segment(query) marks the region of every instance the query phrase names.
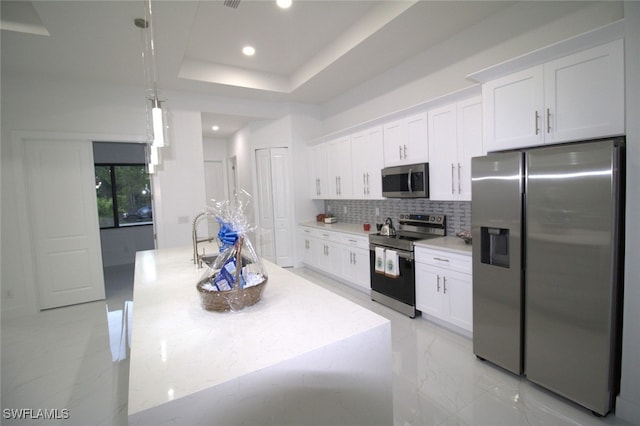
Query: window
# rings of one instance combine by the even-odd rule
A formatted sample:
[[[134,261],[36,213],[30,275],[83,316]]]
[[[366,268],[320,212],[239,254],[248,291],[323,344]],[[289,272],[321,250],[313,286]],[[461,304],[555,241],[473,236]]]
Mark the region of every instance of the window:
[[[149,175],[144,164],[123,165],[117,164],[95,164],[97,204],[100,228],[115,228],[139,225],[153,224],[152,204]]]

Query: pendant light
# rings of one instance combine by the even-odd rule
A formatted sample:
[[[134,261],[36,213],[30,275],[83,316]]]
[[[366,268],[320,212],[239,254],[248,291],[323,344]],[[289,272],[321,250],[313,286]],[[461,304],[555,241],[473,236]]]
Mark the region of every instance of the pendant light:
[[[149,150],[149,171],[151,174],[159,163],[158,159],[159,157],[158,149],[166,146],[165,130],[166,128],[166,108],[162,108],[163,101],[158,97],[158,88],[156,68],[155,45],[152,4],[151,0],[144,0],[145,18],[138,18],[134,20],[135,26],[141,29],[143,46],[142,51],[142,60],[146,91],[146,96],[149,102],[147,105],[147,138],[150,143]]]

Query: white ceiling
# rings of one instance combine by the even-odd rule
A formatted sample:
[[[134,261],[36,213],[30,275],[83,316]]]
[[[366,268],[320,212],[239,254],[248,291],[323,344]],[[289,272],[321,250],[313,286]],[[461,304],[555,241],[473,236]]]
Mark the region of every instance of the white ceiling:
[[[225,6],[222,1],[152,1],[158,84],[161,89],[190,91],[221,96],[260,100],[277,100],[316,104],[321,104],[473,25],[512,3],[497,1],[368,1],[294,0],[291,8],[284,10],[277,7],[274,0],[241,0],[237,9]],[[142,68],[142,30],[134,26],[134,18],[144,17],[145,1],[10,1],[2,0],[2,72],[39,74],[144,87]],[[254,118],[203,111],[203,134],[209,137],[227,137]],[[252,44],[258,52],[252,57],[242,56],[241,47]],[[216,134],[209,129],[213,123],[219,123],[221,130]]]

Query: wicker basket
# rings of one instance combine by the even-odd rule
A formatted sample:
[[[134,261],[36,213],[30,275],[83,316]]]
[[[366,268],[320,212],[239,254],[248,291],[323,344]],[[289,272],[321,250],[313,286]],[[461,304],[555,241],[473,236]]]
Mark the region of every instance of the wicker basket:
[[[230,290],[222,291],[213,291],[202,288],[202,285],[210,280],[200,281],[197,286],[201,301],[202,307],[206,310],[223,312],[232,310],[237,311],[245,307],[254,305],[260,300],[268,279],[265,279],[262,283],[246,288],[234,288]]]
[[[198,282],[196,287],[201,299],[201,304],[204,309],[210,311],[226,312],[231,310],[236,311],[243,309],[245,307],[254,305],[260,300],[265,287],[268,280],[266,276],[262,282],[256,285],[244,288],[240,288],[240,275],[242,268],[243,259],[241,254],[242,238],[239,238],[237,245],[237,257],[238,264],[236,270],[236,278],[233,289],[218,291],[203,288],[203,286],[215,278],[217,274],[212,277],[208,277],[203,279]]]

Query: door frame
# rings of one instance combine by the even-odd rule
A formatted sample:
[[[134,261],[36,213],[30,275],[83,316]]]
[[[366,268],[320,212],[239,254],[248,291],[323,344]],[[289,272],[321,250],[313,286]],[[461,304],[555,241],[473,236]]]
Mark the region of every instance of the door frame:
[[[27,197],[28,184],[26,176],[25,151],[25,140],[32,140],[54,142],[75,141],[90,144],[94,142],[135,142],[144,143],[146,138],[141,135],[104,134],[37,131],[11,131],[11,141],[13,153],[13,173],[16,190],[16,211],[18,218],[18,228],[24,232],[24,238],[19,239],[17,248],[23,261],[22,268],[22,274],[25,287],[25,298],[24,303],[7,307],[3,315],[9,317],[25,314],[32,314],[41,311],[35,274],[28,260],[35,256],[35,251],[33,245],[33,238],[34,234],[31,224],[31,214]],[[102,257],[101,250],[99,246],[95,248]],[[99,228],[99,222],[94,225]]]

